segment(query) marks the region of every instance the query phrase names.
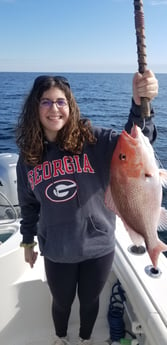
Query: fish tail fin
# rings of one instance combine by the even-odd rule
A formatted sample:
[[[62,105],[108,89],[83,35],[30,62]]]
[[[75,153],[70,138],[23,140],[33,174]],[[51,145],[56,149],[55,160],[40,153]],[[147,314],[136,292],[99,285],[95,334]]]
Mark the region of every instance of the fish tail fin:
[[[159,254],[162,252],[167,251],[167,245],[161,241],[159,239],[158,242],[156,246],[157,247],[155,247],[152,249],[148,249],[148,252],[154,267],[155,268],[157,268]]]

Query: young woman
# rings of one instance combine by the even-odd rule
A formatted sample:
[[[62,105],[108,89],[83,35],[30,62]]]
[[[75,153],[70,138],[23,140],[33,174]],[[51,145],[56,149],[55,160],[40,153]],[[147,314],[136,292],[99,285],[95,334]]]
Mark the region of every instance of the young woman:
[[[53,298],[52,313],[56,335],[54,344],[63,345],[67,343],[68,322],[72,305],[77,291],[80,304],[80,317],[79,344],[89,345],[91,341],[91,335],[97,317],[99,305],[99,297],[111,269],[114,255],[115,239],[115,215],[105,207],[104,200],[105,191],[109,182],[109,171],[111,158],[118,136],[112,129],[95,128],[88,121],[81,118],[79,109],[67,80],[59,76],[39,76],[35,81],[20,115],[17,128],[17,143],[20,150],[17,172],[18,194],[22,217],[21,224],[21,232],[23,240],[20,246],[24,247],[25,260],[32,268],[37,258],[37,252],[34,251],[34,235],[38,237],[40,251],[44,258],[45,267],[48,284]],[[126,128],[129,132],[133,123],[143,127],[143,121],[140,116],[140,97],[144,96],[153,99],[158,93],[158,83],[152,71],[148,71],[142,76],[136,72],[133,81],[133,95],[132,106]],[[146,120],[144,131],[152,143],[157,135],[151,116]]]

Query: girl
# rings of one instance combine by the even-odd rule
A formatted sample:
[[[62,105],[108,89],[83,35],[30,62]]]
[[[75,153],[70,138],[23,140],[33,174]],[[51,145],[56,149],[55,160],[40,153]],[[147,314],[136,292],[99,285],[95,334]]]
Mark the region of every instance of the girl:
[[[21,208],[21,232],[23,239],[21,245],[24,249],[25,260],[32,268],[37,258],[37,254],[34,250],[35,243],[33,237],[37,235],[41,254],[44,258],[45,267],[48,284],[53,298],[52,313],[56,333],[54,345],[63,345],[67,343],[68,322],[72,305],[77,291],[80,304],[80,317],[79,344],[87,345],[91,344],[91,335],[97,317],[99,305],[99,297],[111,269],[114,255],[115,239],[115,215],[105,207],[104,196],[109,180],[110,161],[118,136],[112,129],[94,128],[90,122],[81,118],[79,109],[67,80],[59,76],[46,76],[42,75],[36,79],[19,117],[17,129],[17,144],[20,150],[20,154],[17,166],[18,195]],[[152,100],[157,94],[159,84],[151,70],[142,75],[136,73],[133,80],[133,97],[131,110],[125,129],[129,132],[134,122],[139,126],[143,126],[143,121],[140,116],[140,97],[147,97]],[[145,122],[144,132],[149,138],[152,143],[157,135],[151,116]]]

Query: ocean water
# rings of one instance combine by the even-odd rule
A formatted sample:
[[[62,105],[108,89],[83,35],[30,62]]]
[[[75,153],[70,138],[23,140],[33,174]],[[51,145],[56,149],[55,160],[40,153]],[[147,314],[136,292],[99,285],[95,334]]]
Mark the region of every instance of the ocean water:
[[[131,103],[132,89],[132,82],[133,74],[115,73],[63,73],[64,76],[67,77],[71,85],[72,90],[79,105],[82,116],[90,118],[93,124],[106,127],[112,127],[120,133],[123,128],[128,116]],[[17,152],[17,148],[15,143],[14,130],[21,107],[31,87],[35,77],[40,73],[28,73],[2,72],[0,75],[0,152]],[[157,139],[154,145],[154,149],[160,162],[161,166],[167,169],[167,74],[157,74],[159,85],[159,93],[152,103],[155,113],[154,121],[156,125],[158,133]],[[167,231],[160,232],[160,236],[167,244]],[[163,205],[167,207],[167,191],[164,190],[163,201]]]

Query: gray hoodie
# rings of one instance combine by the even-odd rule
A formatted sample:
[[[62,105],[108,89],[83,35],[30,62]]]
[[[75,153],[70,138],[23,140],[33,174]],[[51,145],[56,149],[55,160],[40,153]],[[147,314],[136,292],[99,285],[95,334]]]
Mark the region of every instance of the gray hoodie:
[[[107,209],[104,203],[105,192],[109,183],[111,158],[118,136],[112,129],[97,128],[93,127],[93,131],[97,140],[97,144],[90,144],[86,143],[81,154],[73,154],[64,150],[60,150],[56,143],[47,142],[43,157],[43,161],[34,168],[25,164],[21,155],[20,155],[17,166],[17,175],[18,195],[22,213],[21,228],[24,243],[29,243],[33,242],[34,236],[38,236],[40,250],[42,255],[55,262],[62,262],[71,263],[83,261],[92,258],[100,257],[109,253],[114,250],[115,244],[115,215],[112,211]],[[132,102],[132,108],[125,129],[129,131],[134,121],[138,126],[142,124],[139,114],[139,108]],[[152,143],[156,136],[156,131],[152,121],[152,116],[146,122],[145,133],[149,138]]]

